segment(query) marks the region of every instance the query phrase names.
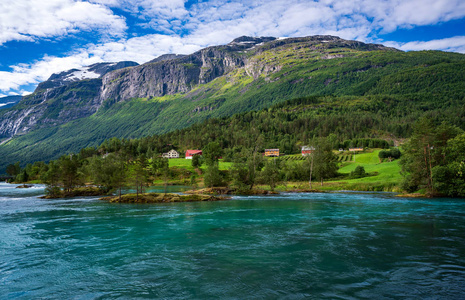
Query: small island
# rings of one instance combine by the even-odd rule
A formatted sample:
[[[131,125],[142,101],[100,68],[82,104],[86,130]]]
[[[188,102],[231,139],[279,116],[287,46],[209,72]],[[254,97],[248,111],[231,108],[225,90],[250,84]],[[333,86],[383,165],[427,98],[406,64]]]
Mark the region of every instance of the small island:
[[[211,187],[209,188],[201,188],[203,189],[185,191],[184,193],[186,194],[209,195],[266,195],[279,194],[279,192],[269,190],[261,189],[239,190],[234,188],[228,187]]]
[[[216,197],[218,196],[199,194],[183,195],[171,193],[146,193],[142,194],[126,194],[119,196],[112,196],[100,198],[100,200],[104,200],[113,203],[163,203],[186,202],[191,202],[214,201],[226,200],[230,198],[224,197]]]

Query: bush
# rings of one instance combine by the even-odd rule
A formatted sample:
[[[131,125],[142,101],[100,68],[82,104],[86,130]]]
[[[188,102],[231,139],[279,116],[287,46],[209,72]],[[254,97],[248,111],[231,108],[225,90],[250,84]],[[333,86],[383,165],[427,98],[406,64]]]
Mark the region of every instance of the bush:
[[[368,176],[368,175],[365,170],[363,166],[357,166],[354,171],[351,172],[349,178],[353,179],[358,178],[362,178]]]
[[[381,160],[385,159],[387,158],[391,160],[394,159],[398,159],[401,157],[401,153],[399,149],[397,148],[391,148],[393,149],[385,150],[381,150],[378,155]]]

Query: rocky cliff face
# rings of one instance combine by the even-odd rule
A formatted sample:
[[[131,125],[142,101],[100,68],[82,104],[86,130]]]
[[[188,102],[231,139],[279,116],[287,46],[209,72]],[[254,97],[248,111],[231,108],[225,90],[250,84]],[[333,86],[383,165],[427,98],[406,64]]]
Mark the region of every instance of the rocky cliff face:
[[[103,76],[100,97],[101,102],[107,101],[116,102],[128,100],[132,98],[148,98],[187,92],[200,84],[205,84],[238,68],[244,67],[247,74],[255,78],[263,74],[267,74],[279,71],[281,66],[270,61],[264,61],[258,58],[263,52],[287,45],[297,44],[301,47],[306,47],[316,51],[324,49],[342,47],[368,51],[389,49],[381,45],[367,44],[355,41],[349,41],[331,36],[316,36],[300,38],[277,39],[273,37],[263,37],[259,38],[243,36],[236,39],[227,45],[210,47],[206,48],[187,56],[165,55],[150,62],[133,68],[111,72]],[[324,60],[338,57],[337,55],[333,57],[320,57]]]
[[[164,96],[168,94],[185,93],[189,91],[194,87],[200,84],[208,83],[216,78],[224,75],[239,67],[243,67],[247,61],[247,57],[243,51],[247,50],[276,38],[258,38],[242,37],[235,40],[228,45],[211,47],[206,48],[187,56],[165,55],[150,62],[133,68],[121,70],[109,73],[102,78],[101,101],[111,100],[115,102],[127,100],[133,98],[147,98]]]

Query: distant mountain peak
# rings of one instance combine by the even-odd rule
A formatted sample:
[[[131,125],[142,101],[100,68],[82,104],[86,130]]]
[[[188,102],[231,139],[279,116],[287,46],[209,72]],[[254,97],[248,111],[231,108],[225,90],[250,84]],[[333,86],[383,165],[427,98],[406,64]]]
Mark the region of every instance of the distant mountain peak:
[[[252,44],[257,45],[255,44],[263,43],[275,40],[277,39],[274,37],[256,37],[246,36],[242,36],[235,39],[231,42],[228,44]]]
[[[180,54],[176,54],[168,53],[170,54],[165,54],[161,55],[154,59],[148,62],[149,63],[155,63],[157,62],[169,60],[181,58],[187,56],[185,55]]]
[[[36,90],[39,90],[61,86],[77,81],[88,79],[94,79],[99,78],[109,72],[127,67],[131,67],[139,65],[138,63],[130,61],[123,61],[119,62],[111,62],[97,63],[78,69],[73,69],[57,73],[52,74],[47,81],[40,83]]]

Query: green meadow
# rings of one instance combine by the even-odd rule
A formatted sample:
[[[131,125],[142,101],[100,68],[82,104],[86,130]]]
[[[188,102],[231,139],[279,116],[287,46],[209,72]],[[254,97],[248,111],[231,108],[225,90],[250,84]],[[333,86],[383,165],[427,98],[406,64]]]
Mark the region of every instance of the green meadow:
[[[341,176],[324,182],[322,187],[319,181],[313,181],[312,188],[314,189],[330,191],[331,190],[346,190],[369,191],[385,191],[400,192],[399,185],[402,179],[401,170],[398,160],[390,161],[380,162],[378,155],[381,150],[380,148],[361,153],[356,153],[354,162],[354,154],[346,152],[342,153],[338,153],[339,165],[340,167],[338,171]],[[308,182],[288,182],[287,184],[278,186],[278,190],[306,189],[310,188]],[[349,178],[350,173],[358,166],[363,166],[368,175],[366,177],[354,179]],[[288,160],[292,160],[294,156],[289,156]],[[350,157],[350,160],[346,160],[346,157]],[[296,154],[295,159],[299,158]],[[263,188],[267,188],[265,185]]]
[[[173,159],[169,159],[169,167],[172,168],[172,167],[181,168],[191,171],[194,171],[194,168],[192,166],[192,160],[183,158],[171,158]],[[224,161],[220,159],[219,162],[219,169],[222,170],[229,170],[232,165],[232,162],[224,162]],[[205,165],[202,165],[201,168],[205,168]]]
[[[379,191],[397,191],[399,183],[402,179],[401,170],[398,160],[381,162],[378,157],[380,149],[376,149],[369,152],[355,154],[355,162],[354,159],[354,155],[352,155],[352,160],[342,163],[339,173],[344,176],[328,182],[326,188],[324,185],[321,189],[341,189],[356,190]],[[366,177],[354,179],[349,179],[350,172],[354,171],[357,166],[362,166],[369,175]]]

